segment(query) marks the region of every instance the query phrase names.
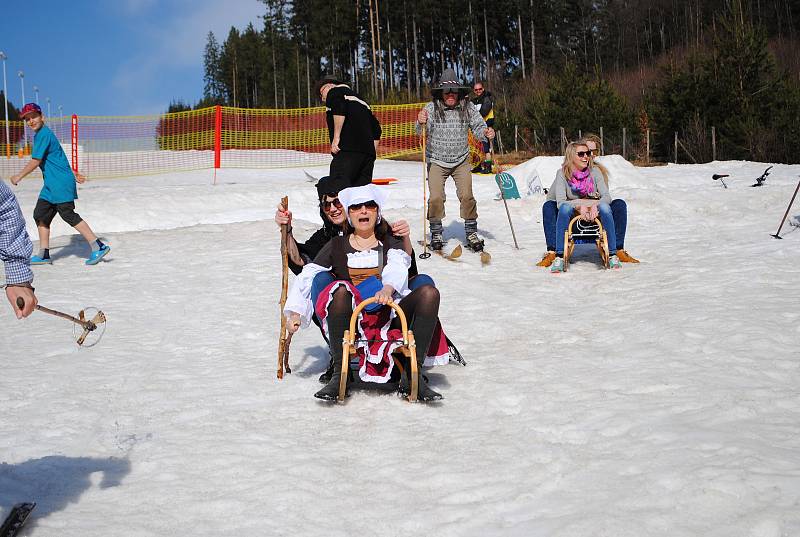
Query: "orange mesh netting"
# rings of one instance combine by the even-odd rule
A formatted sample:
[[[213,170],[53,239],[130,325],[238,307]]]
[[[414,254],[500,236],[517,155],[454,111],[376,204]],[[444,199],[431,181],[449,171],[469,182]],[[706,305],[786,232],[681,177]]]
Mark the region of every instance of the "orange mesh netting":
[[[229,107],[211,107],[199,110],[151,116],[78,116],[50,119],[47,123],[59,139],[74,169],[89,178],[129,176],[213,168],[271,168],[328,165],[331,159],[324,107],[289,109],[245,109]],[[415,117],[425,103],[402,105],[376,105],[371,108],[381,123],[383,132],[377,158],[392,158],[420,152],[420,141],[415,131]],[[27,161],[33,138],[31,130],[26,128],[28,144],[26,153],[22,122],[10,122],[10,142],[1,145],[0,174],[5,177],[19,172]],[[471,137],[472,162],[477,162],[474,142]],[[3,129],[0,135],[5,143],[4,121],[0,123]],[[77,152],[72,151],[73,140],[77,140]]]

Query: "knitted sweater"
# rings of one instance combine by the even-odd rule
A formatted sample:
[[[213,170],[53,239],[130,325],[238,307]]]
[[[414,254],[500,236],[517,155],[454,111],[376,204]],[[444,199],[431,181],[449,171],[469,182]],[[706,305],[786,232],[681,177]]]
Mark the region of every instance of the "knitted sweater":
[[[462,120],[462,112],[457,109],[444,109],[444,121],[436,117],[434,103],[429,101],[424,108],[428,114],[426,156],[429,162],[447,168],[451,168],[463,163],[469,154],[468,133],[470,129],[479,141],[485,141],[484,134],[487,126],[480,114],[474,107],[467,103],[467,121]],[[423,127],[418,122],[416,126],[417,134],[421,134]]]

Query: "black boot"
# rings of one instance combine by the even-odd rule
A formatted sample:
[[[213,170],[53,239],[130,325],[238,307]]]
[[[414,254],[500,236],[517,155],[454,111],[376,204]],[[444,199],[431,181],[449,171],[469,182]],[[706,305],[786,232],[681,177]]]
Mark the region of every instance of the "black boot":
[[[428,387],[428,378],[421,371],[422,363],[424,363],[424,356],[423,359],[418,361],[418,400],[425,402],[437,401],[443,399],[442,395]],[[407,398],[411,392],[411,386],[409,379],[411,374],[410,361],[407,357],[403,361],[404,371],[402,379],[398,387],[398,393]]]
[[[331,379],[333,375],[334,366],[334,362],[332,353],[330,353],[330,358],[328,366],[325,372],[319,376],[319,382],[322,384],[327,384]]]
[[[328,324],[330,347],[330,352],[332,363],[332,374],[326,385],[313,395],[317,398],[328,401],[336,401],[339,395],[339,386],[342,369],[343,341],[343,335],[348,326],[352,309],[351,304],[352,296],[341,286],[334,294],[332,303],[329,307],[328,318]]]
[[[333,368],[331,377],[324,387],[314,394],[315,397],[326,401],[337,401],[339,394],[339,386],[342,366],[341,363],[341,357],[333,359]],[[349,395],[347,392],[347,382],[346,380],[345,388],[346,392],[345,397]]]
[[[419,377],[418,384],[418,400],[424,402],[428,402],[437,401],[443,399],[443,396],[429,387],[427,382],[427,378],[421,373],[418,373]]]

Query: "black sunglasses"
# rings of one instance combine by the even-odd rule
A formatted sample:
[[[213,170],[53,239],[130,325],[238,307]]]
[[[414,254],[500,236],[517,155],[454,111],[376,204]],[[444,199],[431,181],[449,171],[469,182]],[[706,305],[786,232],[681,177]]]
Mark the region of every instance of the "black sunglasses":
[[[357,211],[363,209],[361,208],[366,208],[370,210],[375,210],[378,208],[378,204],[374,201],[371,200],[363,203],[355,204],[349,206],[348,209],[350,211]]]
[[[580,157],[591,157],[593,153],[591,150],[587,150],[589,151],[577,151],[576,154]]]
[[[320,205],[323,210],[324,211],[329,211],[332,205],[341,210],[343,206],[338,198],[334,198],[332,201],[324,200],[321,201],[321,205]]]

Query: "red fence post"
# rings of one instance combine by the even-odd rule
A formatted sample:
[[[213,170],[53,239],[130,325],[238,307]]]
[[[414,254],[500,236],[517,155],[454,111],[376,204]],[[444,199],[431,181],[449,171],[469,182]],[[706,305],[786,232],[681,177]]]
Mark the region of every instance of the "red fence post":
[[[76,114],[72,114],[72,120],[71,131],[72,143],[71,147],[72,167],[74,173],[78,173],[79,169],[78,168],[78,117]]]
[[[221,141],[222,119],[222,108],[220,105],[216,105],[215,110],[215,127],[214,150],[214,168],[218,170],[221,166]]]

